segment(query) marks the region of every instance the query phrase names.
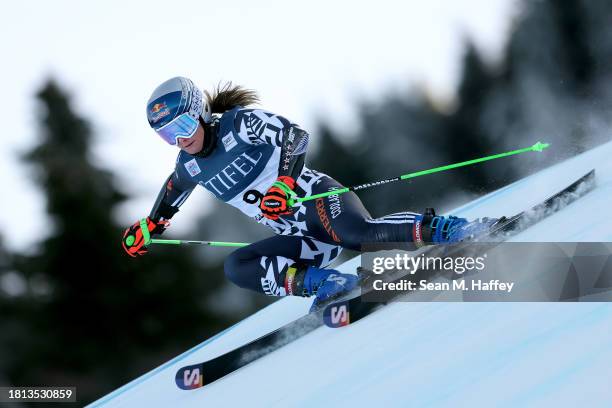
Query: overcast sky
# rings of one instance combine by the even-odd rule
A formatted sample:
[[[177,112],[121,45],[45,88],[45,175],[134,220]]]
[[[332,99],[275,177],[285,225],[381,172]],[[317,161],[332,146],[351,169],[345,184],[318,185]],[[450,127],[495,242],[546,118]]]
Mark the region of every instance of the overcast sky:
[[[0,152],[0,181],[4,192],[0,205],[0,231],[9,247],[25,250],[44,237],[49,228],[44,215],[44,198],[37,192],[28,169],[16,159],[37,140],[35,93],[50,75],[58,79],[72,95],[74,109],[92,122],[96,133],[95,157],[98,164],[113,171],[133,198],[119,209],[121,222],[129,223],[148,213],[161,184],[173,168],[176,149],[167,145],[148,127],[144,106],[153,88],[173,75],[188,76],[202,88],[209,88],[221,80],[230,80],[259,91],[263,107],[285,116],[311,130],[320,117],[332,122],[338,130],[353,128],[355,98],[377,98],[384,93],[404,91],[416,84],[440,100],[451,100],[458,77],[463,38],[470,37],[491,60],[498,57],[517,9],[516,0],[408,1],[312,1],[304,2],[235,0],[231,2],[189,1],[25,1],[3,5],[0,29],[2,64],[0,109],[2,121]],[[173,224],[177,231],[185,230],[196,213],[205,211],[207,195],[203,190],[193,194]],[[138,162],[139,151],[146,151],[149,161]],[[211,240],[215,237],[186,237]]]

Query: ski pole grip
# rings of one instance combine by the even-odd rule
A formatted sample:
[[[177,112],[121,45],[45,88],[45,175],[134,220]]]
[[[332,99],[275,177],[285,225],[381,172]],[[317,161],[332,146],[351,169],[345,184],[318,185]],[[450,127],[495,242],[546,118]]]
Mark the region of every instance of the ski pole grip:
[[[148,227],[147,218],[144,218],[140,220],[140,226],[144,241],[145,246],[148,246],[151,242],[150,234],[149,231]]]

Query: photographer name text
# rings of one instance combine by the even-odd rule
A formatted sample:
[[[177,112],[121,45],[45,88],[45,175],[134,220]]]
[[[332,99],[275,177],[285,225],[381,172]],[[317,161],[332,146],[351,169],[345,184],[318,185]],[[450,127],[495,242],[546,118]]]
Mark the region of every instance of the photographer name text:
[[[466,291],[494,291],[511,293],[514,286],[514,282],[503,282],[499,280],[476,280],[470,281],[468,285],[465,280],[455,280],[451,282],[429,282],[424,279],[417,282],[406,280],[402,280],[395,282],[385,282],[381,280],[374,280],[372,288],[378,291],[449,291],[453,290]]]

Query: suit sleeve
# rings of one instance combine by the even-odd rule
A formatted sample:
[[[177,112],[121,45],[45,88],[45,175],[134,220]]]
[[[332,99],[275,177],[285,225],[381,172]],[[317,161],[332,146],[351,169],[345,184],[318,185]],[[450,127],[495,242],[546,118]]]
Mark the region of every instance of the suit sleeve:
[[[158,196],[149,216],[154,221],[162,220],[167,220],[171,218],[178,212],[180,207],[187,199],[197,184],[192,181],[180,173],[177,165],[177,169],[169,176],[159,192]]]
[[[290,176],[296,179],[302,170],[309,140],[308,133],[295,124],[283,117],[263,110],[253,109],[241,109],[237,114],[234,123],[237,132],[242,140],[251,144],[270,144],[280,149],[280,157],[278,171],[278,176]]]

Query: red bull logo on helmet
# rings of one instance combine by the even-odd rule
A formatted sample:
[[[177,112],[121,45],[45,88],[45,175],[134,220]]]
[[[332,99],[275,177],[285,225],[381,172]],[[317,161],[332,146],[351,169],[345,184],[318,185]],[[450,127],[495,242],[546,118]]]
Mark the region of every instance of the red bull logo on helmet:
[[[158,103],[154,104],[152,108],[151,109],[152,113],[156,113],[160,111],[162,109],[167,107],[165,103],[161,102],[163,103]]]
[[[162,103],[157,103],[152,106],[150,110],[151,116],[151,118],[153,122],[157,122],[164,117],[169,115],[170,111],[167,106],[164,102],[160,102]]]

